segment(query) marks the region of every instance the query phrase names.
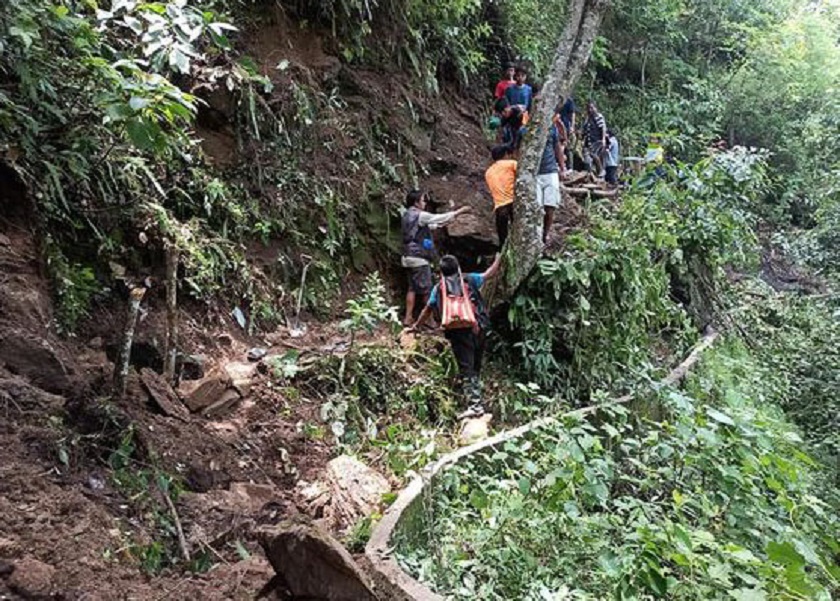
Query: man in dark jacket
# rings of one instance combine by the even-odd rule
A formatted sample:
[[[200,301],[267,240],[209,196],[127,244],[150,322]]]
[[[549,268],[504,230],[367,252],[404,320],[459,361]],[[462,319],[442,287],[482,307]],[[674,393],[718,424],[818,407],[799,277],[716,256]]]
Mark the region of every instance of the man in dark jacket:
[[[431,230],[447,225],[459,215],[469,211],[470,207],[462,207],[454,211],[438,214],[426,212],[426,194],[416,189],[407,193],[405,204],[406,209],[402,217],[402,228],[403,250],[401,264],[408,272],[408,291],[406,297],[406,311],[404,324],[408,326],[413,320],[418,295],[421,306],[425,304],[432,287],[430,263],[436,256]]]

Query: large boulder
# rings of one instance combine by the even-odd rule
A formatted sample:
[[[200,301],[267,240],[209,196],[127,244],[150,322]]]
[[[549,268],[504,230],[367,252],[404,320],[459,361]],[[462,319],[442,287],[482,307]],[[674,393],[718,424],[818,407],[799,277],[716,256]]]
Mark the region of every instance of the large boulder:
[[[377,601],[367,578],[354,562],[351,556],[336,540],[323,530],[312,524],[300,521],[285,521],[275,526],[264,528],[258,532],[260,542],[268,559],[278,576],[279,583],[291,593],[292,597],[314,601]]]
[[[324,517],[329,525],[336,530],[347,530],[361,519],[378,511],[382,503],[383,496],[391,491],[391,486],[386,478],[357,459],[347,455],[342,455],[330,461],[326,470],[325,483],[329,492],[329,501],[324,510]]]
[[[50,392],[59,393],[67,392],[72,386],[70,372],[61,358],[57,346],[46,338],[35,335],[33,331],[16,328],[6,328],[0,323],[0,364],[4,365],[9,370],[26,378],[34,384]]]
[[[482,181],[478,186],[476,181],[480,176],[476,175],[452,177],[447,181],[436,182],[432,181],[426,183],[434,197],[445,202],[435,205],[435,212],[444,212],[463,205],[471,207],[470,212],[460,216],[445,228],[449,239],[445,247],[463,257],[492,254],[498,247],[498,239],[494,222],[493,202]],[[449,203],[449,199],[458,199],[453,205]]]

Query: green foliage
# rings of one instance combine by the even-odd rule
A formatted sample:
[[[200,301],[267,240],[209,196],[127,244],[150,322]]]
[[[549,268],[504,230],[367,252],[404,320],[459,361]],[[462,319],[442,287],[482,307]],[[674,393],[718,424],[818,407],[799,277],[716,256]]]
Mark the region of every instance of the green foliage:
[[[497,4],[501,22],[498,28],[507,39],[517,59],[532,66],[531,77],[538,79],[545,76],[553,64],[558,39],[566,23],[568,0],[503,0]]]
[[[377,59],[391,61],[396,56],[401,66],[410,68],[415,77],[424,83],[429,91],[437,92],[439,88],[438,74],[442,71],[452,71],[465,85],[487,65],[484,46],[493,31],[484,17],[485,3],[481,0],[447,0],[439,2],[424,0],[324,0],[308,8],[315,17],[331,22],[333,33],[344,41],[343,56],[348,61]],[[388,31],[388,35],[381,35],[383,31]]]
[[[372,533],[372,530],[376,522],[381,519],[381,515],[377,514],[373,514],[362,518],[354,524],[350,531],[345,538],[344,543],[345,547],[352,553],[362,553]]]
[[[339,325],[354,334],[364,332],[371,334],[383,323],[389,325],[392,329],[400,324],[397,312],[397,307],[388,305],[385,296],[386,290],[377,271],[368,275],[364,283],[362,294],[356,299],[348,300],[345,312],[348,317]]]
[[[135,431],[133,427],[129,427],[123,432],[117,448],[113,449],[107,461],[111,471],[111,479],[115,488],[126,498],[131,509],[150,531],[152,541],[132,544],[128,551],[137,558],[143,570],[151,574],[155,574],[168,567],[176,565],[179,560],[178,537],[174,519],[161,495],[167,495],[174,504],[182,491],[182,486],[176,478],[157,467],[138,461],[136,455]],[[201,566],[199,560],[193,567]]]
[[[160,249],[164,241],[152,234],[170,235],[180,221],[192,219],[193,238],[203,238],[208,226],[200,209],[219,196],[217,181],[207,176],[195,156],[195,143],[189,132],[200,102],[169,79],[191,75],[195,84],[209,85],[198,65],[228,46],[223,33],[233,28],[216,20],[214,14],[186,2],[143,3],[132,0],[115,0],[108,11],[92,2],[36,2],[32,0],[13,0],[0,7],[0,76],[4,84],[0,99],[0,138],[6,141],[1,150],[36,198],[41,225],[52,234],[57,256],[64,248],[73,247],[74,255],[132,264],[136,263],[135,246],[146,244]],[[198,264],[193,290],[200,294],[207,293],[208,280],[218,281],[235,263],[235,253],[228,245],[211,243],[198,250],[196,244],[184,250],[190,270]],[[66,319],[73,323],[83,314],[82,281],[68,276],[68,266],[57,259],[51,263],[58,293],[72,289],[60,299],[71,307]]]
[[[836,297],[830,295],[813,298],[778,294],[756,282],[750,281],[743,284],[751,300],[740,307],[735,317],[744,329],[747,341],[755,344],[754,352],[770,369],[783,392],[780,402],[787,415],[801,427],[815,453],[834,469],[836,482],[840,482],[840,431],[837,427],[837,417],[840,413],[840,332],[840,308]]]
[[[282,355],[277,355],[270,357],[267,361],[269,368],[274,379],[283,382],[287,382],[293,380],[297,374],[302,370],[298,363],[300,352],[295,350],[289,350]]]
[[[837,130],[840,82],[840,15],[835,2],[796,3],[784,0],[698,2],[691,0],[627,2],[619,0],[604,30],[609,56],[592,81],[592,93],[601,100],[607,119],[620,131],[626,154],[641,154],[647,134],[662,132],[669,153],[684,160],[696,160],[711,141],[722,138],[733,144],[765,148],[771,151],[769,173],[773,183],[757,213],[773,224],[812,228],[820,225],[820,231],[809,234],[804,254],[824,269],[831,252],[830,223],[837,192],[837,137],[827,133]]]
[[[47,264],[53,275],[53,279],[56,289],[56,319],[60,331],[67,333],[72,333],[82,319],[88,315],[92,299],[102,288],[99,284],[92,268],[77,264],[70,263],[59,248],[52,244],[47,244],[48,251]]]
[[[252,319],[265,326],[282,318],[282,311],[266,311],[265,299],[291,298],[303,267],[302,251],[314,258],[303,305],[324,308],[338,292],[340,277],[352,259],[341,254],[349,246],[356,268],[368,267],[378,247],[362,248],[367,240],[386,240],[389,220],[369,225],[365,216],[375,212],[368,200],[401,178],[388,155],[397,144],[380,123],[371,128],[346,115],[346,106],[334,90],[325,94],[291,80],[290,101],[269,105],[265,99],[273,85],[253,60],[243,57],[234,63],[226,34],[234,30],[209,9],[226,3],[117,1],[107,4],[15,0],[0,7],[0,76],[4,84],[0,99],[0,138],[7,141],[0,150],[36,197],[42,227],[53,234],[57,254],[72,247],[74,260],[93,266],[111,261],[127,267],[130,273],[155,269],[147,264],[171,242],[181,248],[186,293],[205,300],[221,292],[252,308]],[[208,95],[222,90],[232,98],[241,162],[225,174],[205,164],[192,127],[202,102],[184,89]],[[360,191],[334,185],[347,174],[326,174],[310,161],[313,151],[355,137],[346,159],[335,164],[352,172],[369,171],[369,187]],[[67,289],[68,323],[84,315],[84,287],[59,260],[52,261],[57,292]],[[242,242],[256,237],[265,243],[279,239],[278,260],[262,273],[246,262]]]
[[[446,470],[427,509],[425,533],[400,532],[397,550],[400,563],[449,598],[458,599],[641,599],[766,599],[789,598],[830,599],[840,585],[835,557],[838,529],[836,499],[821,497],[815,486],[821,468],[801,450],[802,440],[771,403],[780,396],[774,371],[752,360],[736,347],[714,352],[684,391],[669,390],[646,394],[646,403],[633,412],[616,405],[588,422],[570,417],[545,427],[527,439],[507,443]],[[652,411],[659,414],[657,421],[644,417]]]
[[[513,299],[508,316],[521,341],[516,343],[527,379],[552,389],[560,383],[568,400],[586,399],[593,388],[621,389],[644,377],[649,370],[650,349],[663,341],[681,349],[690,335],[689,314],[704,323],[710,318],[709,300],[717,289],[723,264],[747,262],[754,250],[749,207],[759,201],[766,183],[763,156],[740,149],[705,159],[694,165],[678,165],[665,181],[654,183],[644,180],[625,194],[619,207],[603,204],[591,206],[588,227],[567,237],[563,254],[542,259],[523,291]],[[673,287],[686,288],[677,298],[672,295]]]

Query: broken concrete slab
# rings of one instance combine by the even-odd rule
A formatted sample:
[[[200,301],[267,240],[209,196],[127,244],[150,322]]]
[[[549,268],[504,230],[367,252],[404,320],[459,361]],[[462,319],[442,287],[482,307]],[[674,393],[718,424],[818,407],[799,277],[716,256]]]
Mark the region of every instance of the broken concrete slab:
[[[257,534],[265,553],[281,582],[295,598],[316,599],[326,601],[378,601],[368,579],[355,563],[350,555],[335,539],[322,529],[304,521],[285,521],[275,526],[261,529]]]

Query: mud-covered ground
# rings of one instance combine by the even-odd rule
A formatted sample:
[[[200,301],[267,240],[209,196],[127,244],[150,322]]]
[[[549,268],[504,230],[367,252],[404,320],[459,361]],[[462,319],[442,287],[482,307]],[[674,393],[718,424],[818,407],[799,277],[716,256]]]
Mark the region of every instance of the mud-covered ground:
[[[320,398],[283,389],[265,370],[255,373],[250,391],[233,408],[214,417],[192,414],[183,419],[165,414],[151,400],[134,371],[124,400],[108,402],[114,354],[125,318],[125,300],[119,291],[97,301],[93,313],[74,337],[58,335],[29,191],[19,186],[9,168],[0,168],[0,599],[253,599],[274,575],[253,535],[257,528],[312,509],[301,498],[301,482],[316,482],[336,452],[328,436],[315,436],[307,426],[320,423]],[[420,94],[405,74],[348,68],[326,50],[319,36],[280,19],[246,34],[248,51],[274,80],[277,95],[284,94],[283,81],[291,74],[316,89],[339,85],[349,113],[363,122],[377,122],[411,142],[420,161],[420,185],[431,192],[438,209],[469,204],[474,209],[442,235],[440,246],[466,256],[492,255],[496,248],[492,204],[483,182],[491,145],[482,132],[483,106],[453,88],[434,98]],[[311,324],[306,337],[292,339],[284,329],[265,337],[247,337],[230,314],[230,307],[185,304],[181,309],[182,351],[204,357],[204,371],[222,370],[228,363],[247,364],[247,350],[258,345],[279,354],[291,348],[315,357],[336,352],[347,340],[333,323]],[[162,285],[148,292],[136,337],[135,367],[159,367],[165,317]],[[199,123],[206,154],[221,167],[235,162],[236,141],[227,125]],[[342,186],[364,186],[331,153],[315,150],[309,159]],[[558,234],[580,222],[580,210],[571,202],[557,217]],[[252,260],[277,261],[271,247],[255,243],[248,247]],[[176,515],[192,559],[186,562],[175,540]],[[349,275],[342,296],[352,296],[364,274]],[[332,131],[332,144],[354,144]],[[288,73],[274,68],[282,60],[290,61]],[[177,490],[168,488],[161,476],[177,482]],[[394,291],[403,288],[395,278]]]

